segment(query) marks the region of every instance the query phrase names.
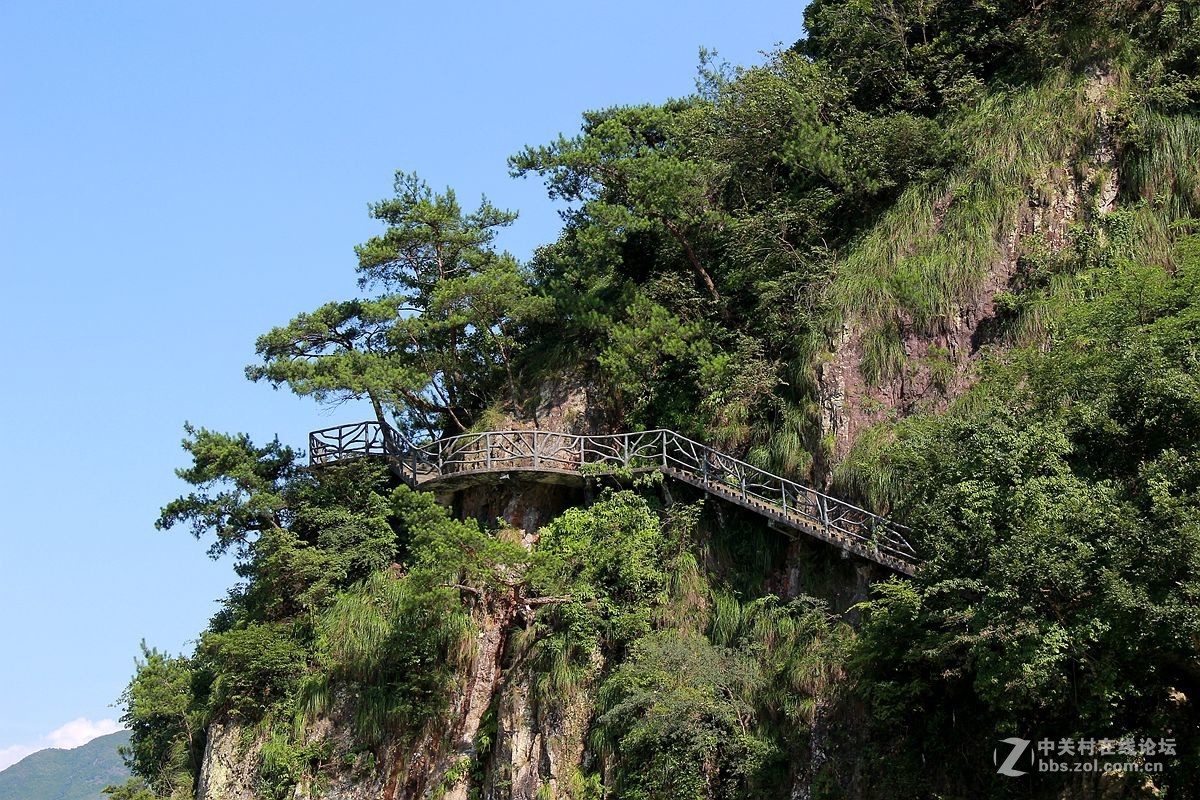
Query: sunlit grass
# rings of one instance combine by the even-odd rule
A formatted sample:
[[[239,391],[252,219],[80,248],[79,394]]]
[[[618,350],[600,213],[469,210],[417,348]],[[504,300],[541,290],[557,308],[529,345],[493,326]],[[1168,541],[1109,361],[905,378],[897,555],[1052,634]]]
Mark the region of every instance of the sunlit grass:
[[[938,182],[909,187],[880,221],[856,242],[839,265],[831,296],[840,319],[851,317],[876,327],[902,315],[921,332],[931,334],[947,330],[954,324],[956,309],[978,292],[994,267],[1009,255],[1005,250],[1031,192],[1042,201],[1053,195],[1056,185],[1073,181],[1075,166],[1083,154],[1094,151],[1099,133],[1097,118],[1081,81],[1062,77],[1042,85],[1009,94],[991,94],[953,123],[949,135],[963,150],[958,166]],[[873,328],[865,368],[874,380],[896,372],[896,354],[886,327]]]

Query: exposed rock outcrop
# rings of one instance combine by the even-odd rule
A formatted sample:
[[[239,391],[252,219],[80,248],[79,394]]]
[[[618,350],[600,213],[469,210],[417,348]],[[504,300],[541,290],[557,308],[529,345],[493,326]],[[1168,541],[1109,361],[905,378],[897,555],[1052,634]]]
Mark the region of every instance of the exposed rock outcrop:
[[[574,798],[573,780],[586,764],[585,738],[592,718],[592,695],[602,664],[597,656],[591,673],[574,691],[552,701],[539,698],[537,690],[538,674],[519,664],[506,682],[498,702],[495,746],[482,795],[485,800],[533,800],[547,795],[554,798]]]
[[[1110,64],[1092,68],[1082,92],[1082,100],[1095,118],[1094,136],[1080,135],[1079,146],[1064,163],[1047,163],[1044,174],[1024,188],[1025,199],[1017,210],[1013,227],[997,233],[995,259],[974,291],[958,300],[951,315],[930,331],[901,310],[895,320],[906,364],[900,372],[873,383],[864,376],[867,329],[850,317],[832,337],[829,357],[816,367],[823,437],[832,442],[832,449],[815,468],[817,482],[829,485],[833,466],[844,457],[863,430],[885,419],[919,410],[941,411],[973,384],[976,361],[986,345],[997,343],[998,294],[1011,289],[1021,258],[1035,236],[1052,254],[1072,245],[1072,227],[1114,211],[1120,191],[1115,112],[1117,74]],[[949,193],[934,203],[934,228],[929,235],[936,235],[954,199]]]
[[[197,800],[256,800],[259,796],[257,791],[259,761],[262,742],[243,744],[244,730],[241,726],[224,722],[217,722],[210,725],[208,729],[204,757],[198,783]]]

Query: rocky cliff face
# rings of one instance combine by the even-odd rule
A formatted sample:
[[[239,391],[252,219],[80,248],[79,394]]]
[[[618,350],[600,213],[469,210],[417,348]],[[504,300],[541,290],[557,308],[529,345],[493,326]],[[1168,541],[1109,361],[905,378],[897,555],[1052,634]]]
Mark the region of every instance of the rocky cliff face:
[[[412,741],[389,741],[368,751],[354,736],[354,697],[337,697],[330,713],[312,722],[304,732],[305,742],[320,746],[319,779],[304,778],[289,796],[295,800],[469,800],[579,800],[592,797],[582,775],[604,771],[603,761],[588,748],[596,692],[605,664],[599,654],[571,691],[542,692],[525,628],[534,610],[517,598],[477,595],[464,590],[463,601],[471,610],[476,633],[452,698],[449,723]],[[867,588],[882,568],[845,559],[817,541],[796,540],[783,550],[765,577],[765,589],[784,598],[806,595],[823,597],[835,611],[844,612],[866,597]],[[582,502],[582,488],[522,481],[501,481],[464,489],[452,502],[464,515],[506,519],[528,548],[537,546],[537,528],[567,507]],[[250,800],[267,797],[260,776],[265,741],[248,739],[249,730],[227,722],[210,726],[197,800]],[[797,765],[794,797],[807,797],[809,779],[826,756],[823,731],[825,716],[817,714],[811,765]],[[717,513],[717,524],[725,524],[724,513],[742,513],[731,509]],[[724,565],[712,562],[707,568],[720,572]]]
[[[453,695],[449,726],[424,732],[415,742],[391,741],[365,754],[353,734],[353,698],[344,698],[331,714],[315,721],[305,733],[308,742],[323,744],[326,753],[318,779],[303,779],[291,796],[299,800],[414,800],[421,798],[467,799],[486,775],[486,798],[536,797],[544,785],[555,791],[579,764],[589,715],[584,695],[575,707],[542,709],[532,700],[534,675],[520,670],[505,671],[505,648],[512,639],[515,608],[500,601],[476,606],[473,615],[478,628],[473,655]],[[237,725],[217,723],[210,726],[197,800],[253,800],[264,796],[259,775],[263,741],[245,742],[245,731]],[[557,791],[552,797],[571,796]],[[485,720],[492,730],[483,731]]]
[[[832,338],[830,356],[817,367],[822,433],[833,445],[825,463],[819,466],[817,479],[828,484],[833,466],[845,456],[862,431],[881,421],[918,410],[940,411],[972,385],[975,365],[987,345],[998,344],[998,294],[1013,289],[1022,257],[1034,246],[1051,255],[1073,245],[1072,227],[1114,211],[1120,190],[1114,115],[1118,77],[1111,66],[1098,66],[1090,72],[1078,98],[1093,122],[1059,160],[1047,160],[1028,184],[1020,187],[1023,197],[1005,228],[995,231],[994,254],[986,273],[970,293],[959,297],[950,312],[935,325],[923,324],[901,309],[894,319],[906,363],[896,373],[871,382],[864,373],[867,329],[856,316],[848,317]],[[920,237],[915,237],[900,258],[921,256],[921,249],[940,233],[960,187],[948,186],[944,195],[934,198],[932,226]],[[1073,120],[1064,116],[1061,125],[1071,125]]]
[[[579,769],[588,767],[585,740],[592,716],[592,690],[600,672],[600,662],[596,660],[591,678],[582,683],[575,692],[553,701],[538,699],[537,675],[521,663],[515,664],[501,689],[497,704],[496,740],[481,793],[483,800],[507,800],[511,798],[574,798],[578,796]]]
[[[326,748],[320,780],[302,780],[291,795],[298,800],[416,800],[420,798],[524,800],[585,797],[580,773],[602,771],[587,747],[595,687],[604,666],[598,659],[575,691],[549,701],[538,694],[538,675],[529,665],[521,634],[531,610],[514,597],[484,596],[464,592],[477,632],[453,698],[449,725],[425,732],[416,742],[392,741],[365,753],[353,736],[353,697],[341,698],[330,715],[314,722],[304,734],[310,742],[323,742]],[[1034,237],[1054,251],[1070,246],[1072,225],[1113,211],[1119,190],[1110,95],[1116,80],[1109,69],[1094,71],[1084,92],[1095,114],[1097,135],[1088,139],[1088,149],[1071,154],[1072,165],[1054,164],[1037,187],[1029,185],[1012,227],[997,236],[995,258],[982,282],[956,305],[953,315],[932,330],[902,313],[896,321],[907,367],[877,382],[868,381],[861,369],[865,356],[864,328],[850,317],[834,338],[830,357],[817,368],[824,434],[834,444],[817,477],[828,482],[836,464],[864,429],[897,413],[942,408],[971,385],[974,364],[987,344],[994,342],[998,294],[1011,288],[1023,254]],[[488,524],[500,517],[514,528],[527,548],[536,547],[537,530],[566,508],[587,501],[587,488],[579,484],[500,477],[441,497],[460,516]],[[765,585],[783,599],[801,594],[823,596],[835,611],[846,612],[865,597],[877,568],[838,559],[808,542],[796,542]],[[263,796],[258,777],[264,742],[245,740],[246,733],[233,723],[211,725],[199,786],[199,800],[249,800]],[[510,415],[492,427],[539,428],[589,434],[613,430],[581,381],[569,379],[544,387],[525,412]],[[810,797],[810,777],[832,753],[826,703],[818,699],[811,740],[811,765],[797,765],[792,798]],[[934,353],[944,354],[953,369],[937,376],[929,363]],[[935,203],[935,221],[948,212],[950,196]]]
[[[463,592],[476,632],[469,657],[452,697],[448,727],[426,731],[414,742],[390,741],[365,754],[353,734],[354,698],[339,698],[332,713],[315,721],[304,734],[307,741],[325,747],[320,780],[303,780],[291,795],[298,800],[392,800],[492,798],[572,798],[572,783],[584,758],[584,741],[592,713],[587,683],[577,693],[553,702],[540,702],[536,690],[537,675],[524,664],[524,653],[514,647],[530,609],[514,597]],[[538,483],[526,480],[498,480],[466,489],[446,498],[461,515],[490,523],[501,517],[517,531],[526,547],[535,546],[537,529],[568,506],[582,502],[581,487]],[[235,723],[211,724],[198,789],[198,800],[253,800],[264,796],[259,775],[264,741],[246,741],[247,731]]]

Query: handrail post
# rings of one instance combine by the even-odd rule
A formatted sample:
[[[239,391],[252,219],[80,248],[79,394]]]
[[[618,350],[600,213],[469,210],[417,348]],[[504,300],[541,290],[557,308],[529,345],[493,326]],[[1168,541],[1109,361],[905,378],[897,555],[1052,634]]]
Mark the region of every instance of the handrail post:
[[[538,437],[538,431],[533,431],[533,442],[532,446],[533,460],[533,464],[534,468],[539,468],[540,466],[539,444]]]
[[[666,469],[668,464],[667,457],[667,436],[666,431],[660,431],[659,435],[662,441],[662,449],[661,453],[662,461],[662,468]]]
[[[492,435],[490,431],[485,434],[485,453],[486,451],[485,461],[487,469],[491,470],[493,465],[492,446]]]

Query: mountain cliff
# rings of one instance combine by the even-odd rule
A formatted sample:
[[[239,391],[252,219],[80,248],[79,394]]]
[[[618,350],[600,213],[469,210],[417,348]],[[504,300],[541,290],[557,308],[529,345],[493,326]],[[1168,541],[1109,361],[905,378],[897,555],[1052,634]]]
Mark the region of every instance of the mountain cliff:
[[[123,731],[97,738],[79,747],[71,749],[48,749],[36,752],[0,772],[0,800],[102,800],[104,788],[112,783],[125,780],[130,774],[118,751],[128,743],[129,734]]]
[[[136,777],[118,798],[659,798],[1196,797],[1200,779],[1200,279],[1200,9],[1195,2],[906,2],[816,0],[806,8],[806,37],[756,68],[733,68],[704,53],[695,95],[666,103],[586,112],[580,133],[512,156],[514,175],[538,175],[567,208],[563,233],[523,265],[493,243],[516,215],[485,202],[472,211],[408,173],[371,212],[386,230],[355,249],[365,297],[331,302],[263,335],[247,376],[328,403],[366,399],[378,417],[344,447],[400,459],[417,444],[473,431],[537,428],[585,435],[668,427],[779,477],[831,493],[908,527],[921,567],[909,577],[772,522],[751,507],[653,471],[548,469],[534,450],[520,468],[414,488],[372,455],[306,466],[293,448],[188,426],[182,477],[195,489],[164,506],[159,527],[185,527],[239,561],[240,583],[189,656],[146,651],[125,698]],[[493,447],[468,436],[435,457],[493,458]],[[1003,760],[1014,740],[1030,747],[1020,780]],[[1112,744],[1085,770],[1080,742]]]

